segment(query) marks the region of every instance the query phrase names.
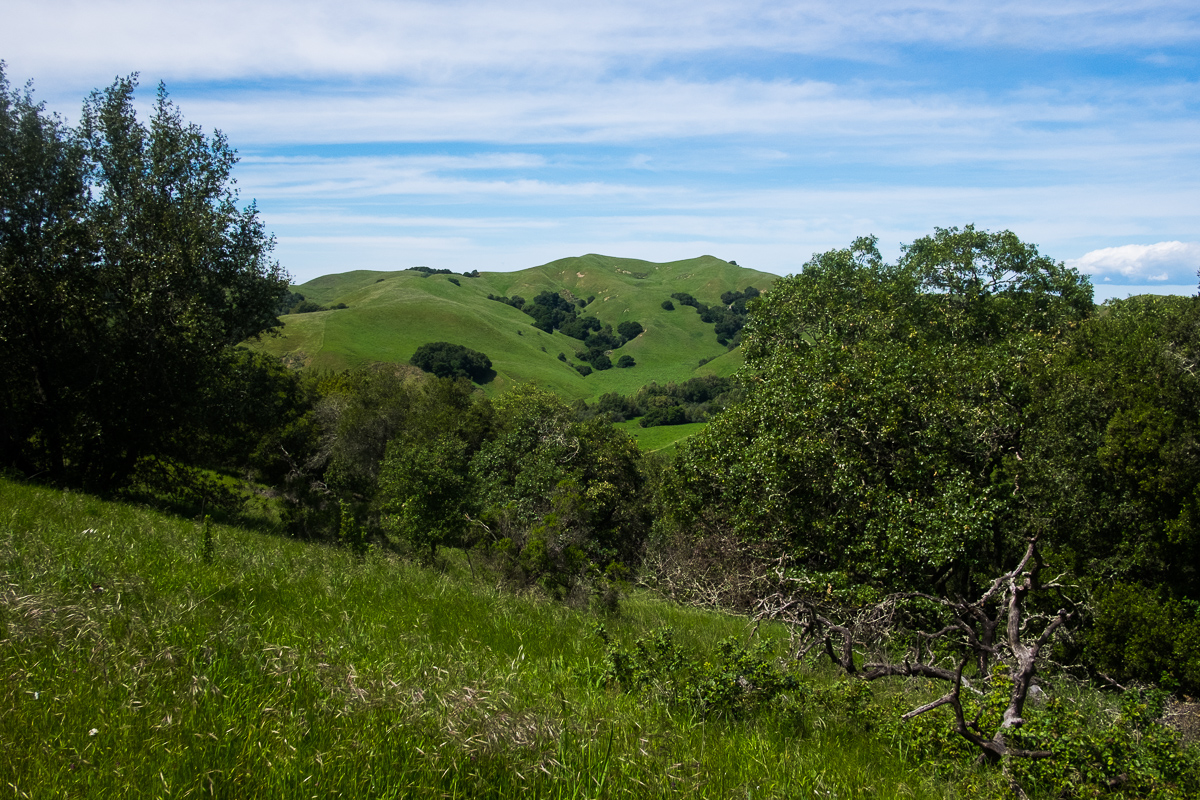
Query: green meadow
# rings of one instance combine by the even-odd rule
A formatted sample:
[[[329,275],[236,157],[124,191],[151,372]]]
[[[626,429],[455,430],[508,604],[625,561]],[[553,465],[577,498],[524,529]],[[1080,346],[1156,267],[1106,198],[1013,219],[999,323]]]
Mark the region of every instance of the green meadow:
[[[293,289],[321,305],[346,304],[346,309],[283,316],[283,332],[253,345],[298,366],[340,370],[374,362],[407,363],[420,344],[446,340],[487,354],[498,376],[483,387],[490,396],[516,384],[533,382],[568,399],[593,400],[610,391],[628,395],[647,383],[681,382],[703,374],[731,375],[741,363],[741,353],[718,344],[712,325],[703,323],[694,309],[675,303],[675,311],[664,310],[660,305],[674,293],[685,292],[710,305],[718,302],[722,293],[752,286],[765,290],[777,276],[738,267],[710,256],[664,264],[589,254],[515,272],[482,274],[475,279],[457,275],[429,275],[414,271],[383,272],[357,271],[320,277]],[[636,367],[598,371],[584,377],[557,357],[562,352],[573,364],[581,342],[558,332],[548,334],[533,327],[531,318],[513,307],[488,299],[488,295],[532,298],[543,291],[567,291],[579,299],[596,298],[584,311],[615,327],[626,319],[640,322],[646,331],[613,354],[633,356]]]
[[[839,681],[818,671],[801,675],[791,711],[743,719],[710,718],[686,707],[619,691],[605,681],[606,636],[615,648],[671,627],[680,645],[707,658],[721,640],[749,637],[745,619],[681,607],[632,586],[614,615],[503,591],[458,552],[429,569],[377,551],[358,559],[345,549],[287,539],[264,530],[213,525],[75,494],[2,481],[0,485],[0,671],[0,786],[12,797],[553,797],[872,798],[965,796],[906,756],[902,744],[873,727]],[[779,630],[763,630],[758,639],[781,645]]]
[[[705,427],[707,423],[693,423],[645,428],[640,428],[637,419],[614,424],[614,427],[623,430],[637,441],[640,449],[645,452],[661,452],[665,455],[673,451],[675,445],[697,433]]]

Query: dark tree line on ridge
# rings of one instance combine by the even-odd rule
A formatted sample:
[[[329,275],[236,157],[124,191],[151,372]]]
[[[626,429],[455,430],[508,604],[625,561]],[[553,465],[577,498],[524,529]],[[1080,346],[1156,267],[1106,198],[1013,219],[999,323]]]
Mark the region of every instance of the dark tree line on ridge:
[[[632,575],[681,599],[696,598],[787,622],[805,647],[865,680],[918,675],[952,685],[940,704],[956,710],[958,733],[994,761],[1038,751],[1020,732],[1021,705],[1047,655],[1100,683],[1154,682],[1174,691],[1200,692],[1200,298],[1142,298],[1093,305],[1089,281],[1010,233],[944,228],[907,246],[896,264],[885,263],[871,237],[815,257],[759,298],[742,291],[725,305],[745,307],[745,366],[734,381],[709,377],[569,407],[554,395],[523,385],[490,399],[464,378],[417,375],[395,364],[337,373],[295,372],[237,345],[274,327],[289,288],[253,205],[239,209],[229,181],[235,155],[222,137],[186,124],[161,88],[149,128],[135,118],[131,78],[89,97],[79,128],[70,128],[21,93],[0,82],[0,242],[0,465],[9,475],[235,513],[246,496],[228,487],[231,477],[271,504],[288,534],[436,558],[440,547],[458,547],[509,583],[611,607],[619,579]],[[610,420],[670,407],[711,420],[668,461],[644,455]],[[1001,721],[989,732],[964,720],[959,690],[966,681],[992,681],[1001,665],[1015,689]],[[578,304],[548,292],[531,304],[537,324],[620,342],[638,333],[583,321]],[[470,356],[442,347],[432,362]]]
[[[740,333],[747,320],[749,303],[760,295],[760,291],[752,286],[748,286],[742,291],[727,291],[721,295],[720,304],[711,306],[699,301],[688,293],[673,293],[670,297],[681,305],[695,308],[704,323],[713,324],[719,343],[732,349],[741,343]],[[674,304],[669,300],[665,300],[661,306],[666,310],[674,310]]]

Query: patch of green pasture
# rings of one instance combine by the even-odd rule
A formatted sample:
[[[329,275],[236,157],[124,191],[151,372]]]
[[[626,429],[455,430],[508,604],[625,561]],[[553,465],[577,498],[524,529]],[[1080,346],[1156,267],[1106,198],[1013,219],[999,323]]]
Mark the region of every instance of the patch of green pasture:
[[[690,423],[678,425],[656,426],[648,428],[640,428],[636,419],[614,424],[614,427],[623,430],[634,438],[642,451],[650,452],[661,451],[670,446],[697,433],[705,427],[708,423]]]
[[[706,363],[697,367],[695,371],[697,375],[716,375],[722,377],[732,377],[744,363],[744,355],[743,350],[739,347],[720,355]]]
[[[478,279],[407,271],[384,273],[360,271],[322,277],[295,288],[320,304],[347,303],[348,309],[283,317],[283,334],[249,346],[283,357],[303,353],[306,364],[320,368],[342,369],[376,361],[406,363],[422,343],[445,340],[484,352],[491,359],[498,378],[482,388],[492,395],[514,384],[533,382],[568,399],[596,399],[607,392],[630,393],[651,382],[681,382],[699,374],[732,372],[740,355],[731,358],[693,308],[682,306],[666,312],[660,304],[674,292],[688,292],[705,302],[715,302],[722,292],[754,285],[766,289],[775,276],[743,269],[709,256],[663,264],[590,255],[511,273],[483,273]],[[532,326],[530,318],[512,307],[487,299],[488,294],[534,298],[540,291],[565,289],[582,298],[596,297],[583,313],[615,326],[624,320],[636,320],[646,328],[643,334],[615,352],[613,361],[626,353],[637,361],[633,368],[596,371],[585,378],[556,357],[562,352],[572,364],[583,343],[561,334],[545,334]],[[698,361],[707,357],[715,360],[698,369]]]

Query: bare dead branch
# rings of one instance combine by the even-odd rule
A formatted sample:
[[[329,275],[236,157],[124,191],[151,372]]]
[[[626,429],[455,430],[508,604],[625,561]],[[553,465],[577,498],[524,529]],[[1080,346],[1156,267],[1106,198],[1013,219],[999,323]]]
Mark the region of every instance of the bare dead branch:
[[[920,677],[948,682],[948,693],[901,716],[905,721],[946,705],[953,709],[955,731],[979,749],[981,761],[1007,764],[1010,758],[1050,758],[1050,751],[1020,749],[1009,742],[1010,735],[1024,723],[1023,712],[1043,652],[1079,615],[1058,578],[1048,584],[1039,581],[1044,564],[1035,538],[1030,540],[1016,566],[993,580],[976,600],[919,593],[895,594],[867,607],[842,608],[813,587],[787,577],[782,559],[776,569],[780,589],[761,596],[754,608],[753,624],[756,629],[765,620],[781,622],[791,630],[794,658],[803,658],[816,649],[846,673],[870,681],[891,677]],[[975,692],[962,673],[969,662],[986,681],[996,664],[1004,668],[1013,685],[998,728],[985,734],[978,718],[968,723],[960,697],[964,686]],[[933,631],[909,630],[897,622],[902,604],[916,600],[928,602],[947,617]],[[1063,601],[1056,613],[1029,613],[1027,606],[1033,596],[1053,592]],[[959,653],[953,668],[937,663],[937,651]],[[902,640],[907,654],[899,659],[892,657]],[[866,664],[856,664],[856,656],[863,655]]]

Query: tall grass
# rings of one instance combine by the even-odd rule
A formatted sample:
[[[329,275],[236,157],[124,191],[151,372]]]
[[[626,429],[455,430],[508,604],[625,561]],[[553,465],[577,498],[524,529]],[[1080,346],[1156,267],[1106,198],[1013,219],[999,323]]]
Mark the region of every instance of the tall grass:
[[[453,560],[442,569],[423,569],[376,552],[361,560],[348,551],[224,526],[197,522],[84,496],[0,481],[0,790],[15,797],[548,797],[953,797],[952,788],[908,764],[898,747],[876,738],[861,721],[828,709],[735,722],[710,719],[612,690],[600,681],[606,649],[595,628],[600,621],[614,641],[627,644],[650,631],[671,625],[685,644],[702,650],[746,631],[742,620],[680,608],[642,595],[626,599],[617,618],[604,618],[472,580],[465,564]]]

